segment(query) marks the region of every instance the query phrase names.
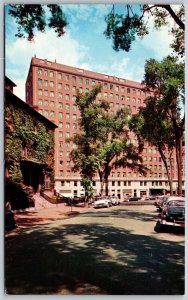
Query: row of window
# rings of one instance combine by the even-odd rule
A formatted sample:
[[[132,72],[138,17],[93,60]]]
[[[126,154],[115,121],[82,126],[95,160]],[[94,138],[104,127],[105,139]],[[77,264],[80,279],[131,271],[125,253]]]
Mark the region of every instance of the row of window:
[[[50,103],[48,100],[44,100],[40,99],[38,101],[38,105],[41,106],[46,106],[55,107],[55,103],[56,104],[54,101],[50,101]],[[66,102],[65,107],[68,111],[72,106],[72,109],[76,111],[77,110],[77,106],[78,105],[74,104],[71,106],[68,102],[67,104]],[[58,108],[63,108],[63,104],[62,102],[58,102],[57,105]]]
[[[84,84],[94,86],[97,84],[102,84],[102,82],[85,78],[79,77],[72,75],[71,76],[67,74],[66,73],[63,77],[63,74],[59,72],[57,74],[57,78],[60,80],[65,79],[63,80],[68,81],[74,83]],[[150,95],[150,94],[140,90],[140,89],[131,88],[118,85],[110,83],[105,82],[104,84],[103,82],[103,88],[106,89],[114,90],[118,92],[121,91],[122,93],[126,93],[124,92],[140,95],[145,95],[143,96]],[[38,68],[38,74],[40,75],[44,74],[44,76],[49,76],[50,78],[54,78],[54,74],[55,75],[53,71],[44,70],[40,68]],[[43,84],[43,81],[40,77],[38,80],[38,84],[41,85]],[[47,85],[47,80],[44,80],[44,85],[48,86]]]
[[[53,117],[55,117],[55,112],[53,111],[43,110],[39,109],[39,113],[40,113],[45,116],[48,117],[48,116]],[[70,116],[71,116],[73,121],[77,120],[77,116],[76,114],[70,115],[68,112],[66,115],[66,120],[70,120],[71,119]],[[63,119],[63,114],[64,113],[60,112],[58,114],[59,119]],[[63,127],[63,123],[59,123],[59,127],[61,128]]]
[[[152,181],[151,185],[154,186],[163,186],[163,185],[167,186],[169,185],[168,181]],[[63,180],[62,182],[61,180],[61,186],[67,187],[71,187],[71,181],[67,180],[68,181]],[[112,181],[108,183],[112,186],[121,186],[121,182],[119,181],[115,182],[117,181]],[[73,186],[83,186],[82,183],[83,182],[77,181],[73,181]],[[130,181],[126,181],[122,182],[123,184],[123,186],[131,186],[132,184],[132,182]],[[140,186],[145,186],[150,185],[150,183],[145,181],[140,181]],[[94,180],[93,185],[94,186],[96,186],[96,182]]]

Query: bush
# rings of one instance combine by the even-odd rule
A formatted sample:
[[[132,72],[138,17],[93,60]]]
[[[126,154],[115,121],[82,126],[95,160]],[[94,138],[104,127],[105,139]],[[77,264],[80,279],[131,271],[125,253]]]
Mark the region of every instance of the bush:
[[[10,202],[12,211],[13,210],[22,209],[30,207],[34,207],[33,191],[32,187],[29,187],[25,185],[22,183],[17,183],[9,179],[5,181],[5,202]]]

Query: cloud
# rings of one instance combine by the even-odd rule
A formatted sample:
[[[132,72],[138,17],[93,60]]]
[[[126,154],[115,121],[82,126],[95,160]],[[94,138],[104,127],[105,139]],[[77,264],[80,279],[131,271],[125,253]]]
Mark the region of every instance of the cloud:
[[[156,59],[161,59],[166,56],[171,54],[172,53],[172,49],[170,48],[170,44],[171,44],[173,40],[173,36],[170,34],[170,30],[174,25],[171,18],[169,16],[168,20],[170,24],[165,26],[158,30],[154,28],[154,17],[150,16],[149,18],[146,18],[148,25],[149,30],[149,34],[145,36],[144,36],[142,40],[140,40],[140,45],[153,51],[154,54]]]
[[[32,57],[36,54],[37,57],[54,61],[56,58],[56,62],[77,67],[83,67],[89,59],[88,49],[85,45],[80,45],[78,41],[72,38],[70,33],[65,34],[62,38],[57,38],[53,30],[50,30],[45,33],[38,33],[36,37],[34,42],[30,43],[25,39],[16,39],[14,43],[7,43],[5,51],[6,67],[6,73],[15,83],[19,83],[20,88],[16,88],[20,93],[20,97],[23,96],[23,92],[21,92],[21,86],[23,86],[22,82],[26,80],[27,75],[29,68],[30,62]]]

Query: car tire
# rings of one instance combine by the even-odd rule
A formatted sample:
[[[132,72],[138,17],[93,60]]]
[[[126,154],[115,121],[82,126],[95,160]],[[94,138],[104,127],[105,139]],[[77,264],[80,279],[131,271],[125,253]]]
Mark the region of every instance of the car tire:
[[[159,222],[161,221],[157,221],[157,222],[154,228],[155,232],[159,233],[162,232],[162,227],[163,227],[161,223]]]

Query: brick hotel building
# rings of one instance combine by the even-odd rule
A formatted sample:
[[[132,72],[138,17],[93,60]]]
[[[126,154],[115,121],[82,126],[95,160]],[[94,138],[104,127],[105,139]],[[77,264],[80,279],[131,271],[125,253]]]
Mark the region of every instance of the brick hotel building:
[[[110,106],[110,111],[114,111],[121,107],[129,107],[133,114],[138,112],[138,108],[144,105],[144,100],[147,95],[143,90],[143,86],[137,82],[115,77],[61,64],[43,59],[32,57],[30,66],[26,83],[26,102],[51,121],[58,125],[55,135],[55,187],[56,191],[68,196],[78,196],[83,195],[84,191],[80,181],[80,174],[71,172],[72,163],[70,159],[70,153],[73,146],[71,142],[67,142],[66,138],[72,136],[78,129],[79,112],[75,102],[77,88],[81,93],[89,92],[95,85],[102,84],[102,90],[97,97],[99,102],[103,99],[108,101]],[[162,161],[158,152],[155,148],[145,144],[143,155],[144,164],[148,167],[149,170],[146,177],[132,171],[127,168],[121,168],[112,171],[109,180],[109,193],[114,194],[122,199],[127,195],[137,196],[161,193],[169,190],[166,171]],[[173,155],[173,165],[174,179],[173,188],[175,193],[177,188],[177,174],[175,154]],[[92,184],[96,194],[99,194],[100,188],[99,178],[97,176]],[[131,142],[136,143],[136,139],[130,133],[130,138]]]

